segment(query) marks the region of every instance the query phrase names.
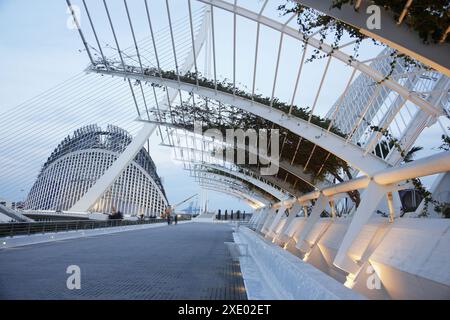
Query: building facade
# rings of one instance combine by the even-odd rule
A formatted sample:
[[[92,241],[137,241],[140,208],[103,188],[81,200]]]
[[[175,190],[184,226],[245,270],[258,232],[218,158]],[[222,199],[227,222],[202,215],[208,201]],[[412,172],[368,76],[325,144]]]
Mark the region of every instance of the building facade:
[[[25,208],[31,210],[46,210],[65,211],[71,208],[105,172],[132,141],[132,136],[126,131],[116,126],[110,125],[104,130],[96,125],[89,125],[76,130],[73,135],[65,138],[52,153],[42,168],[26,199]],[[164,189],[156,170],[155,165],[148,152],[143,148],[114,183],[90,209],[91,212],[111,214],[119,211],[124,214],[135,216],[161,216],[168,204]]]

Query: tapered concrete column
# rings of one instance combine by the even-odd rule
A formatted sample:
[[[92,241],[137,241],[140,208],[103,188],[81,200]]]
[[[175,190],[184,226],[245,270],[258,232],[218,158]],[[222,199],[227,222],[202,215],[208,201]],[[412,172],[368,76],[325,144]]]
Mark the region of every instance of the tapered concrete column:
[[[352,274],[356,274],[359,269],[359,265],[348,256],[348,251],[364,226],[368,221],[384,196],[385,196],[388,190],[386,187],[377,184],[373,182],[370,182],[368,187],[362,196],[361,202],[354,215],[351,223],[345,235],[333,262],[335,266],[343,270]]]
[[[287,220],[277,235],[275,240],[278,241],[284,242],[288,241],[288,238],[285,233],[290,227],[294,220],[297,214],[298,213],[302,210],[302,206],[297,202],[290,208],[289,209],[289,215],[287,218]]]
[[[298,241],[296,247],[298,249],[304,252],[308,252],[310,249],[309,245],[304,241],[308,235],[320,218],[321,215],[328,203],[328,197],[322,194],[321,193],[313,207],[311,214],[307,219],[307,223],[301,232],[298,237]]]
[[[275,218],[277,213],[275,208],[271,208],[267,216],[261,229],[261,231],[263,234],[267,234],[268,229],[271,224],[272,223],[274,218]]]
[[[281,206],[283,207],[280,207],[278,212],[275,216],[271,224],[269,225],[268,230],[266,235],[271,236],[273,236],[275,230],[282,219],[285,215],[286,206]]]
[[[250,220],[249,219],[249,223],[255,227],[256,228],[258,224],[258,223],[262,217],[267,207],[263,207],[256,210],[255,211],[252,216]]]
[[[261,232],[265,222],[268,217],[269,214],[272,209],[272,208],[268,206],[269,207],[265,207],[261,214],[260,218],[259,218],[257,223],[256,230],[259,232]]]

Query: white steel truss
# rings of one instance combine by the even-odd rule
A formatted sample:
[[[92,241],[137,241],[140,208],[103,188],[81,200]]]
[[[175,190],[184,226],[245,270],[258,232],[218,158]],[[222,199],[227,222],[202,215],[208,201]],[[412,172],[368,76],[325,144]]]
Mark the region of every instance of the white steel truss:
[[[401,165],[402,157],[391,145],[385,155],[382,150],[383,134],[392,127],[398,127],[397,139],[404,149],[408,150],[425,127],[437,121],[448,112],[448,68],[441,63],[416,52],[410,52],[396,42],[385,42],[391,47],[396,47],[437,69],[442,74],[421,69],[397,71],[385,80],[384,71],[389,64],[387,51],[360,62],[344,52],[344,48],[355,42],[351,41],[337,49],[315,37],[305,35],[289,25],[295,15],[283,23],[264,15],[268,0],[264,1],[258,12],[237,5],[237,1],[229,2],[221,0],[196,0],[206,6],[203,27],[198,35],[194,34],[192,7],[193,1],[187,0],[189,18],[187,42],[190,43],[189,54],[183,66],[179,67],[179,57],[172,24],[169,0],[164,0],[169,22],[168,51],[173,58],[174,70],[163,70],[156,52],[160,52],[153,34],[147,2],[146,7],[157,68],[145,66],[140,58],[142,51],[135,38],[130,13],[126,10],[138,64],[126,64],[116,41],[121,62],[106,59],[102,53],[102,61],[95,61],[81,29],[78,29],[91,63],[87,71],[134,81],[140,88],[147,83],[152,84],[158,117],[155,121],[147,120],[142,130],[133,141],[133,149],[127,149],[111,168],[74,208],[80,211],[86,210],[106,189],[134,156],[133,150],[140,150],[158,124],[166,127],[168,143],[202,188],[222,192],[246,201],[254,208],[260,208],[252,219],[257,231],[274,240],[289,243],[303,254],[303,259],[307,260],[318,241],[308,241],[321,219],[323,212],[329,209],[331,223],[336,219],[336,201],[347,192],[361,191],[361,201],[350,213],[350,222],[330,264],[353,277],[359,273],[365,262],[350,255],[349,251],[375,211],[380,207],[383,199],[387,200],[388,222],[393,223],[398,217],[397,191],[412,186],[406,180],[438,173],[442,175],[450,170],[450,153],[446,152]],[[314,187],[314,191],[306,194],[298,194],[272,176],[261,179],[249,170],[242,173],[209,156],[202,139],[200,149],[197,140],[184,131],[185,146],[175,143],[174,130],[169,132],[170,126],[162,120],[160,110],[169,109],[177,96],[183,105],[182,94],[189,95],[193,105],[200,99],[216,101],[223,106],[232,106],[284,128],[300,138],[291,162],[282,160],[279,167]],[[307,48],[318,49],[326,58],[317,91],[313,92],[313,101],[309,116],[304,120],[292,115],[294,104],[304,68]],[[318,146],[333,155],[343,160],[362,175],[342,183],[317,184],[306,171]],[[214,29],[215,12],[220,10],[230,12],[233,18],[230,75],[233,90],[227,92],[220,90],[218,84],[217,33]],[[326,129],[311,123],[325,91],[324,87],[334,60],[345,64],[351,68],[350,79],[344,79],[346,85],[344,91],[328,114],[330,126]],[[239,33],[237,17],[256,24],[256,46],[251,61],[253,72],[250,76],[251,95],[240,95],[239,91],[237,42]],[[285,112],[273,107],[280,78],[280,66],[283,61],[282,51],[286,43],[293,39],[304,48],[299,56],[300,64],[296,70],[289,111]],[[263,26],[276,32],[277,40],[273,79],[269,77],[269,104],[257,103],[256,85],[258,65],[261,55],[261,32]],[[346,138],[331,132],[332,124],[340,124],[336,116],[346,117],[354,97],[360,94],[365,98],[356,101],[358,111]],[[204,58],[213,60],[213,74],[206,70],[206,79],[215,81],[213,86],[201,85],[198,61],[202,45],[211,40]],[[292,165],[304,139],[315,145],[303,167]],[[281,200],[273,205],[262,193],[250,189],[248,185],[254,186]],[[166,89],[167,102],[158,103],[155,87]],[[368,128],[375,123],[381,128],[382,132],[369,132]],[[302,210],[303,214],[301,229],[295,216]],[[295,236],[287,237],[285,232],[292,229]],[[136,104],[139,120],[144,120]],[[288,199],[283,196],[289,193],[296,196]],[[357,75],[367,80],[359,83]],[[190,79],[185,75],[189,72],[195,76]],[[136,103],[133,88],[130,84],[131,93]],[[208,169],[214,169],[226,174],[212,172]],[[95,30],[92,26],[95,39],[99,42]],[[111,31],[116,35],[110,18]],[[286,209],[291,211],[292,215],[285,215]],[[402,119],[409,112],[410,119]],[[298,0],[313,5],[312,1]],[[166,76],[173,71],[174,77]],[[383,41],[383,36],[374,37]],[[363,86],[366,94],[361,94]],[[272,185],[280,187],[282,192]]]
[[[196,94],[200,96],[215,100],[227,105],[231,105],[270,121],[283,127],[289,130],[297,135],[306,139],[341,158],[359,170],[369,175],[384,168],[390,166],[381,159],[371,154],[364,155],[364,150],[357,146],[346,142],[346,140],[328,131],[300,118],[289,116],[281,111],[239,96],[181,81],[172,80],[149,75],[126,71],[111,71],[92,69],[90,71],[106,75],[113,75],[143,81],[150,81],[153,83],[175,89]]]
[[[442,108],[425,100],[419,95],[410,91],[391,78],[385,80],[382,74],[368,65],[353,59],[342,51],[334,49],[329,45],[311,36],[307,37],[288,25],[295,16],[291,16],[287,22],[281,23],[262,14],[268,2],[266,0],[258,13],[233,4],[220,0],[197,0],[206,5],[204,27],[195,38],[192,20],[191,0],[188,1],[191,40],[192,46],[191,53],[186,60],[183,68],[178,68],[176,45],[172,27],[170,3],[166,0],[166,7],[170,30],[172,49],[177,77],[176,81],[163,78],[160,71],[158,76],[152,76],[144,73],[132,22],[126,1],[124,2],[129,24],[133,37],[134,46],[139,62],[139,69],[125,64],[114,30],[113,24],[108,14],[111,30],[115,39],[121,63],[118,68],[113,69],[108,66],[104,69],[94,67],[97,63],[91,59],[93,66],[89,70],[97,73],[121,76],[129,81],[133,79],[138,81],[139,86],[148,81],[166,88],[172,88],[172,99],[168,98],[168,108],[178,92],[190,92],[194,100],[194,93],[200,96],[216,100],[222,103],[235,106],[284,127],[344,160],[352,166],[369,176],[390,166],[369,151],[376,142],[376,138],[371,141],[365,150],[327,131],[312,124],[311,119],[331,61],[334,58],[349,65],[354,68],[349,84],[354,75],[356,70],[370,77],[375,81],[395,92],[406,101],[410,101],[431,117],[435,117],[443,114]],[[258,50],[259,30],[261,24],[280,33],[277,58],[271,98],[271,106],[273,102],[280,60],[280,54],[285,36],[298,40],[327,54],[328,58],[308,121],[302,120],[280,111],[241,97],[235,94],[235,88],[232,95],[217,90],[217,86],[213,89],[199,86],[198,77],[195,84],[188,83],[181,81],[180,76],[194,66],[196,77],[198,72],[197,59],[202,46],[211,31],[214,67],[214,80],[217,84],[216,69],[215,44],[214,23],[214,8],[231,12],[234,18],[233,37],[233,87],[236,87],[236,15],[258,24],[252,94],[254,94]],[[135,144],[136,148],[132,149],[132,144],[108,171],[86,194],[72,209],[80,210],[87,209],[115,179],[117,175],[134,155],[133,150],[144,144],[153,130],[143,130],[136,138]],[[154,39],[147,2],[145,2],[158,70],[161,71],[157,53],[157,47]],[[306,49],[305,47],[296,82],[297,87],[303,64]],[[89,55],[90,51],[81,29],[78,30]],[[90,18],[93,31],[98,44],[98,38]],[[133,89],[130,84],[131,92],[134,98]],[[102,62],[106,61],[102,53]],[[304,169],[309,165],[309,158]],[[314,146],[310,159],[315,150]],[[108,9],[104,1],[107,14]],[[295,88],[292,101],[295,97]]]

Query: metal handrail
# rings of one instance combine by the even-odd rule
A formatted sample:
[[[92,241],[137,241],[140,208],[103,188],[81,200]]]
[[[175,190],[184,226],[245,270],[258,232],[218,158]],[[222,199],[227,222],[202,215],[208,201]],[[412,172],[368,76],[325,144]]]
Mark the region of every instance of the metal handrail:
[[[76,220],[29,222],[6,223],[0,224],[0,237],[12,237],[20,235],[42,234],[50,232],[54,233],[72,231],[103,228],[138,225],[159,223],[163,223],[167,221],[166,219],[154,218],[155,219],[139,220],[113,220],[115,219],[108,220]],[[190,220],[190,217],[180,217],[177,221]]]

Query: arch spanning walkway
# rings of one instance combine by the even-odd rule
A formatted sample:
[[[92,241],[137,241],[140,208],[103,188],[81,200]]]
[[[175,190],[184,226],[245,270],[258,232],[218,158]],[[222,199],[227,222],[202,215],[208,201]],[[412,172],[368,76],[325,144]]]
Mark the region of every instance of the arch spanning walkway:
[[[226,166],[220,159],[213,156],[207,150],[183,146],[175,144],[176,136],[188,139],[188,134],[187,130],[183,135],[176,135],[172,130],[169,134],[172,139],[167,139],[173,144],[161,144],[174,149],[175,159],[184,163],[185,170],[189,170],[191,176],[195,177],[200,186],[206,189],[228,194],[239,199],[246,201],[251,207],[255,209],[267,206],[274,202],[276,199],[280,200],[290,198],[282,189],[276,188],[277,184],[270,185],[260,176],[256,174],[249,174],[248,170],[237,171],[235,166],[231,163]],[[212,142],[201,139],[200,144],[206,146],[213,144]],[[192,135],[189,131],[189,139],[199,140],[199,137]],[[242,184],[246,183],[253,189],[250,189]],[[212,169],[221,174],[211,172]],[[196,155],[200,155],[200,159],[197,159]]]
[[[304,166],[298,165],[294,165],[284,159],[280,159],[277,166],[296,177],[308,185],[315,189],[327,183],[326,181],[322,182],[317,182],[312,174],[305,172]],[[211,150],[208,150],[172,144],[162,144],[162,145],[189,153],[190,152],[200,155],[202,160],[206,165],[209,162],[214,163],[214,166],[226,168],[223,166],[219,166],[217,162],[223,161],[224,157],[220,154]],[[293,194],[297,193],[287,186],[285,182],[275,176],[261,175],[260,171],[253,171],[252,175],[257,176],[261,180],[270,180],[272,184]],[[265,155],[258,154],[257,150],[251,146],[246,147],[239,144],[235,146],[235,150],[237,153],[242,152],[242,153],[247,152],[256,157],[258,156],[264,159],[265,163],[269,163],[270,159]],[[230,147],[226,144],[224,145],[211,142],[197,136],[191,132],[189,132],[189,138],[191,139],[200,140],[199,144],[207,144],[220,149]],[[154,123],[169,127],[178,128],[169,123],[159,122],[154,122]],[[255,179],[245,173],[239,173],[248,177],[249,181]],[[263,189],[268,189],[273,188],[268,185]],[[188,155],[187,160],[188,162],[190,158],[195,158],[194,156],[190,157]],[[182,159],[177,160],[186,161],[183,155]],[[285,196],[277,196],[280,200]],[[145,119],[140,121],[148,122]],[[169,134],[173,136],[173,131]],[[276,195],[280,195],[279,190]],[[176,140],[172,137],[172,141]],[[214,156],[210,155],[214,152]]]
[[[223,172],[225,174],[230,175],[235,177],[234,180],[240,179],[247,182],[253,186],[270,194],[275,197],[281,201],[286,199],[287,195],[286,194],[262,181],[240,172],[231,170],[221,166],[215,164],[201,163],[195,164],[194,162],[194,166],[197,166],[209,168]]]
[[[182,68],[178,68],[174,37],[170,20],[170,7],[166,2],[175,68],[178,80],[166,79],[160,76],[144,74],[144,70],[139,51],[139,47],[134,34],[130,15],[128,17],[138,60],[139,66],[126,65],[116,37],[115,39],[120,59],[119,65],[112,68],[108,67],[107,59],[102,55],[101,62],[106,69],[94,67],[99,63],[93,59],[81,29],[79,31],[92,64],[90,71],[105,74],[121,76],[128,80],[133,79],[139,80],[142,87],[142,82],[149,81],[167,88],[172,88],[175,96],[183,91],[193,93],[234,106],[268,120],[287,129],[335,155],[369,176],[389,166],[386,162],[348,141],[312,124],[311,122],[296,118],[279,110],[260,104],[252,100],[198,85],[181,81],[179,75],[193,67],[198,70],[197,61],[200,50],[205,42],[206,36],[211,28],[214,69],[214,82],[217,83],[216,75],[215,36],[213,24],[214,14],[213,9],[216,8],[232,12],[235,20],[237,15],[258,24],[256,37],[255,66],[252,95],[254,93],[258,50],[259,26],[264,25],[280,33],[280,38],[277,62],[273,84],[272,97],[273,102],[281,51],[284,37],[288,36],[315,48],[329,55],[329,59],[323,75],[321,84],[316,95],[316,103],[328,69],[329,62],[334,58],[349,65],[360,72],[369,76],[398,94],[406,100],[410,101],[427,113],[433,116],[437,116],[443,114],[442,110],[423,99],[417,94],[411,92],[392,79],[384,79],[383,75],[369,66],[354,59],[340,50],[333,50],[331,46],[313,37],[307,38],[296,29],[288,25],[294,15],[284,24],[262,15],[267,2],[265,1],[260,12],[254,12],[239,6],[220,0],[200,0],[200,2],[208,5],[205,14],[205,18],[200,32],[194,34],[191,12],[191,1],[188,2],[192,45],[192,52],[186,60]],[[135,150],[139,145],[143,145],[151,132],[143,129],[141,133],[136,138],[136,143],[124,152],[123,159],[119,158],[117,164],[110,168],[105,174],[82,198],[71,210],[78,211],[86,211],[90,206],[115,179]],[[148,20],[152,38],[157,68],[160,70],[157,45],[154,40],[151,21],[148,14]],[[233,33],[234,38],[233,47],[234,56],[233,61],[233,83],[236,83],[235,75],[236,63],[236,26]],[[301,73],[304,54],[297,78],[297,84]],[[110,18],[109,23],[114,36],[114,27]],[[134,98],[133,88],[130,83],[130,88]],[[95,33],[94,25],[90,22],[92,29]],[[105,11],[109,12],[105,2]],[[169,106],[172,99],[168,99]],[[310,114],[314,112],[314,105]],[[101,47],[97,40],[100,51]]]
[[[275,201],[273,200],[283,201],[291,197],[286,191],[294,191],[284,187],[284,182],[277,178],[269,176],[261,176],[258,172],[240,168],[232,163],[222,164],[220,157],[214,157],[206,150],[202,150],[193,148],[171,145],[165,145],[181,151],[183,151],[176,160],[182,161],[183,163],[188,164],[188,169],[192,175],[201,179],[204,175],[221,177],[226,176],[239,183],[246,182],[255,189],[251,191],[246,188],[246,193],[258,194],[258,200],[266,205]],[[211,169],[221,172],[221,176],[217,173],[212,173]],[[195,154],[200,154],[201,161],[195,157]],[[202,176],[198,175],[201,171]],[[223,191],[228,188],[222,188]]]
[[[238,172],[231,170],[224,165],[226,163],[240,167],[233,162],[225,161],[223,156],[211,150],[208,150],[172,144],[161,144],[164,146],[170,147],[176,150],[183,151],[183,156],[179,160],[185,162],[190,162],[198,165],[203,164],[206,166],[213,166],[219,170],[226,170],[223,172],[229,172],[232,174],[237,174],[248,181],[250,183],[258,187],[262,183],[267,190],[279,199],[285,198],[282,191],[283,188],[279,185],[281,181],[277,178],[275,178],[276,183],[272,185],[279,186],[279,191],[265,182],[263,181],[272,176],[263,175],[259,172],[249,175],[244,171],[249,171],[245,168],[242,168],[244,172]],[[300,166],[293,166],[284,160],[279,163],[280,168],[282,168],[296,176],[303,181],[315,188],[313,176],[304,172]],[[249,148],[246,150],[254,155],[257,155],[256,151]],[[236,147],[237,152],[244,152],[244,150],[239,146]],[[192,153],[192,157],[188,156],[184,157],[184,152],[188,153]],[[201,161],[194,158],[197,153],[201,157]],[[191,136],[192,139],[200,139],[197,137]],[[201,140],[200,143],[205,143],[205,140]],[[221,148],[224,146],[218,146]]]
[[[162,78],[155,75],[154,76],[137,73],[138,72],[102,70],[92,68],[90,71],[106,75],[119,76],[125,78],[129,78],[145,82],[146,81],[154,83],[158,85],[199,95],[200,96],[218,101],[224,104],[233,106],[262,118],[268,120],[289,130],[295,134],[308,140],[335,155],[369,176],[376,172],[389,167],[388,163],[372,154],[365,154],[364,150],[358,146],[348,142],[347,140],[312,123],[288,114],[282,111],[246,98],[220,91],[207,87],[186,82]]]
[[[270,203],[263,197],[255,193],[241,187],[233,186],[221,183],[217,183],[216,180],[212,180],[208,181],[207,179],[202,179],[202,181],[198,181],[199,185],[203,188],[215,191],[220,193],[224,193],[245,201],[254,209],[256,209],[268,206]]]

